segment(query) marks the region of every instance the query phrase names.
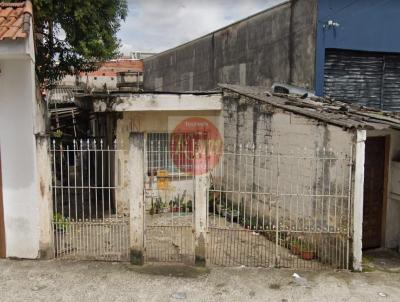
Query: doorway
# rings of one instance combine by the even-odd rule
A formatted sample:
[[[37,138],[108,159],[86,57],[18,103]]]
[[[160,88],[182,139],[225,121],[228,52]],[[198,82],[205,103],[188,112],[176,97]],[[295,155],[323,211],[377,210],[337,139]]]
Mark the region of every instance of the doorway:
[[[1,157],[1,149],[0,151],[0,258],[5,258],[6,256],[5,234],[4,212],[3,208],[3,204],[2,177]]]
[[[371,137],[366,139],[365,150],[365,164],[364,187],[363,221],[363,233],[362,241],[363,249],[381,248],[384,239],[385,201],[387,182],[388,151],[389,139],[388,137]]]

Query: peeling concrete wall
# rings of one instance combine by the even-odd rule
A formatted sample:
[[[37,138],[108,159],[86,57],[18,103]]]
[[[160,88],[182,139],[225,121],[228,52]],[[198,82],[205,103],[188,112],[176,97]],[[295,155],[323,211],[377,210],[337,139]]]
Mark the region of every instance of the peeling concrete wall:
[[[316,9],[316,1],[302,0],[298,0],[284,3],[190,42],[144,60],[144,89],[150,91],[186,91],[195,90],[202,91],[216,88],[218,83],[223,83],[260,86],[270,87],[274,82],[285,82],[313,89],[314,85]]]
[[[278,147],[285,152],[294,151],[306,148],[314,150],[324,148],[345,154],[350,154],[350,150],[353,142],[353,133],[346,131],[339,127],[332,125],[328,125],[322,122],[276,108],[270,105],[247,98],[234,93],[224,92],[223,103],[224,101],[224,131],[225,145],[235,144],[245,144],[266,145]]]
[[[253,145],[259,150],[266,150],[270,151],[291,157],[282,166],[280,183],[285,189],[292,184],[298,186],[299,179],[295,179],[290,170],[297,162],[296,157],[306,156],[319,157],[329,157],[339,156],[343,158],[351,156],[354,137],[354,133],[345,131],[339,127],[324,124],[312,119],[278,109],[269,105],[258,103],[254,100],[225,92],[223,97],[224,105],[224,136],[225,148],[232,148],[233,145],[240,146]],[[329,175],[329,169],[334,171],[336,165],[334,161],[326,160],[324,173]],[[322,182],[323,175],[317,175],[316,178],[319,182]],[[303,174],[303,177],[309,177],[310,175]],[[298,172],[303,172],[299,167]],[[319,171],[323,167],[317,167]],[[309,183],[304,185],[309,186]]]
[[[341,240],[334,236],[317,235],[321,232],[346,232],[351,228],[348,209],[349,183],[353,182],[351,175],[351,164],[352,149],[354,145],[355,133],[344,129],[280,109],[256,100],[225,91],[223,96],[224,108],[224,130],[225,150],[232,150],[232,145],[242,146],[242,153],[249,153],[245,146],[255,146],[256,150],[255,154],[261,154],[261,161],[256,157],[253,162],[245,161],[246,157],[242,155],[242,163],[231,163],[228,169],[232,175],[232,167],[236,167],[234,185],[230,175],[225,175],[222,182],[243,192],[253,191],[258,194],[242,194],[240,202],[246,203],[246,213],[257,213],[267,221],[271,232],[277,224],[285,232],[296,230],[303,232],[315,232],[314,239],[319,245],[325,239],[324,254],[319,256],[330,262],[337,254],[343,262],[346,257],[346,250],[342,248],[345,240],[339,244],[334,240]],[[233,202],[237,204],[239,195],[232,195]],[[252,170],[250,177],[245,178],[246,170]],[[274,153],[263,156],[265,151]],[[349,198],[350,205],[352,205],[352,197]],[[279,153],[279,166],[277,155]]]

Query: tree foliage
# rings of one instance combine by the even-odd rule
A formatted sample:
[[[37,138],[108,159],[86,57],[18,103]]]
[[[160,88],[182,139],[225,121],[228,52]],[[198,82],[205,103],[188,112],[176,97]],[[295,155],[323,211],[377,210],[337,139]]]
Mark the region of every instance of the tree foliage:
[[[108,60],[118,55],[119,41],[116,35],[121,23],[127,15],[127,4],[125,0],[32,0],[34,12],[34,28],[36,41],[36,64],[37,74],[42,85],[50,86],[66,75],[95,70],[98,62]]]

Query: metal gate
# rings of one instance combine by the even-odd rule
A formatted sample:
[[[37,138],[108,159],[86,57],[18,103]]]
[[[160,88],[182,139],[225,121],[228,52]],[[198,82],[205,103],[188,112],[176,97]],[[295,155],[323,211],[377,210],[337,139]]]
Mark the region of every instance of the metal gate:
[[[283,154],[272,149],[259,150],[251,146],[235,146],[230,150],[226,150],[221,156],[219,164],[210,174],[210,187],[208,195],[208,263],[216,265],[229,266],[243,265],[261,267],[321,268],[331,267],[349,269],[351,210],[351,183],[352,153],[350,149],[346,154],[336,153],[331,150],[298,150],[292,153]]]
[[[195,259],[194,250],[194,234],[193,229],[195,204],[194,177],[194,158],[193,137],[187,134],[153,133],[148,133],[146,138],[145,159],[145,186],[144,190],[145,204],[145,262],[181,262],[193,265]]]
[[[121,193],[123,186],[123,161],[119,159],[122,151],[116,144],[112,146],[104,146],[102,140],[74,140],[69,143],[64,143],[53,140],[51,149],[53,182],[52,181],[53,204],[53,227],[55,250],[55,257],[63,258],[120,261],[129,260],[129,217]]]

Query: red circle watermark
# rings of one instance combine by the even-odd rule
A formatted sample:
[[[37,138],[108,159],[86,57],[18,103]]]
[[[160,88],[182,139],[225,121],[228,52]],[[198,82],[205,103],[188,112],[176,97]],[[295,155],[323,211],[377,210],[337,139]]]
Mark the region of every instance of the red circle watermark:
[[[188,173],[195,175],[200,175],[208,172],[218,164],[221,154],[223,145],[220,133],[216,126],[209,119],[198,117],[191,117],[183,120],[176,126],[172,133],[171,140],[171,155],[173,163],[181,172]]]

